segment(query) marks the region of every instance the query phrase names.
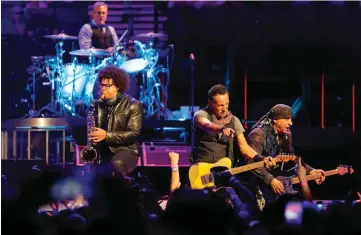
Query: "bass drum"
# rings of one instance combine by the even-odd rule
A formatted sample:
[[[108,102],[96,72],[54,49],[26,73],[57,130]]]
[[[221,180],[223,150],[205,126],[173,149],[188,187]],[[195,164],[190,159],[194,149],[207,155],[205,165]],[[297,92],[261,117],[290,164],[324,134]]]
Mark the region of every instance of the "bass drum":
[[[90,65],[78,64],[76,66],[73,64],[65,64],[62,71],[61,82],[60,88],[57,94],[57,99],[61,104],[65,104],[70,102],[74,100],[78,103],[83,103],[89,106],[93,100],[93,96],[92,94],[96,78],[90,74],[91,70],[89,66]]]

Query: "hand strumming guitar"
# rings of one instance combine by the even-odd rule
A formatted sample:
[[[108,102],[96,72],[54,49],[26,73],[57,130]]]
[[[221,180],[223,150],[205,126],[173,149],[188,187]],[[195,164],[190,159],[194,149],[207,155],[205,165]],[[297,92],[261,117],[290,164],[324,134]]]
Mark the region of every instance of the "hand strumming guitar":
[[[274,178],[271,182],[271,186],[273,191],[279,196],[283,194],[284,193],[285,193],[283,184],[278,179]]]

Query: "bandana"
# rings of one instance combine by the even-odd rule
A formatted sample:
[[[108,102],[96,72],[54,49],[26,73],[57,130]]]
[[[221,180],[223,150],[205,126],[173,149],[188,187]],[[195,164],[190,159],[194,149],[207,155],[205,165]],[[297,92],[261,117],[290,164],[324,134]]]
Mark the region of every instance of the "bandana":
[[[282,104],[278,104],[274,106],[273,106],[269,112],[258,120],[256,124],[252,127],[252,129],[257,127],[267,125],[271,123],[273,119],[274,120],[283,119],[287,119],[292,118],[292,108],[289,106]]]
[[[273,120],[282,119],[288,119],[292,118],[292,108],[286,105],[282,104],[278,104],[271,108],[270,112],[269,110],[269,115],[268,117]]]

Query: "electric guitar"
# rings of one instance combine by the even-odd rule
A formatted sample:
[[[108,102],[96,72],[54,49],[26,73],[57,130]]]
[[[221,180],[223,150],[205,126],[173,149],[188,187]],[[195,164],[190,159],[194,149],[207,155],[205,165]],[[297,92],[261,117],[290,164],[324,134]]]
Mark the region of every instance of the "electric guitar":
[[[285,193],[283,194],[289,194],[294,195],[298,193],[299,192],[293,189],[293,185],[296,184],[300,183],[298,176],[285,177],[279,176],[280,177],[275,177],[283,184]],[[333,170],[325,171],[325,175],[326,177],[334,175],[343,175],[348,173],[353,174],[354,170],[351,166],[340,166]],[[307,181],[314,180],[322,177],[321,173],[316,173],[318,174],[309,175],[305,176]]]
[[[264,161],[257,162],[235,168],[231,168],[232,163],[229,158],[222,158],[217,162],[213,164],[200,162],[192,165],[189,170],[189,177],[190,185],[192,189],[203,189],[207,187],[211,187],[215,185],[214,182],[215,181],[212,172],[229,171],[233,175],[241,173],[259,168],[264,166]],[[291,160],[295,160],[297,157],[293,155],[279,155],[274,158],[276,162],[287,162]]]

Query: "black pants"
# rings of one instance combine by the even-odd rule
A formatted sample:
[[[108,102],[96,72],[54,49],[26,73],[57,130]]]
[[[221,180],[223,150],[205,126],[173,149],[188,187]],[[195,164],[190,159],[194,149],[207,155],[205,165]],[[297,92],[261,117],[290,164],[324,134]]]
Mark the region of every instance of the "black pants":
[[[125,176],[132,172],[135,168],[137,164],[138,160],[138,154],[132,151],[128,150],[123,150],[119,152],[118,152],[114,155],[110,155],[109,153],[101,155],[102,155],[102,165],[107,164],[111,171],[114,171],[121,174],[121,175]]]

